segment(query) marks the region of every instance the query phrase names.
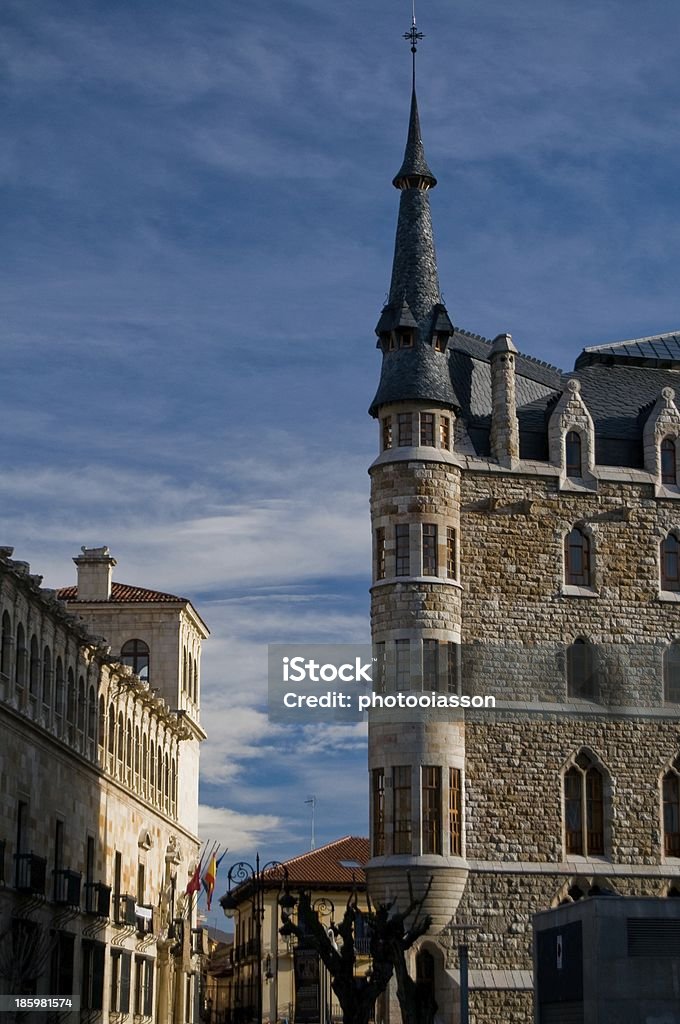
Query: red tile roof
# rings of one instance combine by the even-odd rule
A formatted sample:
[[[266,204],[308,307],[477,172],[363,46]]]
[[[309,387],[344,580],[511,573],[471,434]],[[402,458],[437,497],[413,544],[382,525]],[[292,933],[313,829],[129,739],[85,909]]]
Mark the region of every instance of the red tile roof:
[[[149,603],[176,602],[187,603],[188,599],[167,593],[135,586],[112,582],[110,601],[120,603]],[[57,590],[57,595],[60,600],[72,602],[78,602],[78,588],[74,585]],[[85,603],[108,603],[103,601]]]
[[[351,886],[353,881],[364,886],[366,879],[362,866],[369,860],[369,840],[363,837],[345,836],[321,847],[283,862],[287,868],[290,883],[326,886]],[[273,870],[272,878],[280,879],[281,873]]]

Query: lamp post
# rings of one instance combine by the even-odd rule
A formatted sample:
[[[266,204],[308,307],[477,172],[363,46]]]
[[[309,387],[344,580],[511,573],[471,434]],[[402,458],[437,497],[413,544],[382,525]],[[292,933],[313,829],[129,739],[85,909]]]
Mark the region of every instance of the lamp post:
[[[458,948],[459,956],[460,1000],[460,1024],[468,1024],[469,1020],[469,964],[467,934],[478,926],[470,924],[458,924],[450,926],[452,930],[460,931],[462,933]]]
[[[288,889],[288,870],[283,863],[272,860],[260,866],[259,853],[256,853],[255,867],[244,861],[237,862],[230,867],[228,874],[228,891],[219,901],[226,916],[232,918],[238,907],[240,900],[236,899],[232,891],[232,883],[237,889],[243,886],[243,896],[252,906],[255,925],[255,947],[257,969],[256,1018],[257,1024],[262,1024],[262,927],[265,915],[265,894],[268,882],[275,881],[280,875],[283,890],[277,902],[282,909],[290,912],[295,902]]]

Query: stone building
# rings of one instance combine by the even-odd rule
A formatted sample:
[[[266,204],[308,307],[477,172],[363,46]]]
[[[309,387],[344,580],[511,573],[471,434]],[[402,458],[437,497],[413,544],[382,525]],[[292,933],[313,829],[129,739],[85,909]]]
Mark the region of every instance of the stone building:
[[[184,892],[198,852],[197,825],[198,744],[204,736],[198,718],[200,641],[208,632],[187,600],[112,583],[108,600],[98,585],[115,563],[104,549],[85,549],[77,560],[80,586],[95,610],[73,588],[59,592],[45,590],[25,562],[12,560],[12,549],[1,548],[0,553],[0,983],[1,993],[78,996],[82,1012],[63,1019],[95,1022],[127,1019],[163,1022],[195,1020],[197,941]],[[183,643],[192,651],[193,680],[183,676]],[[68,598],[85,619],[75,618],[62,598]],[[171,636],[178,638],[173,661]]]
[[[370,412],[378,424],[379,453],[370,470],[373,544],[372,632],[380,673],[378,691],[390,697],[410,690],[442,706],[373,711],[369,725],[372,858],[366,867],[371,896],[405,897],[407,875],[422,892],[432,878],[428,907],[435,923],[414,954],[414,968],[431,979],[444,1020],[457,1020],[459,993],[458,946],[463,933],[470,948],[470,1018],[477,1024],[528,1024],[532,1017],[531,914],[587,894],[609,891],[627,895],[676,895],[680,865],[680,416],[675,397],[680,381],[680,334],[651,337],[584,349],[571,372],[521,354],[506,332],[491,341],[455,326],[441,298],[428,195],[437,182],[425,159],[414,88],[404,161],[393,182],[401,194],[390,292],[376,329],[383,367]],[[462,697],[496,695],[496,710],[461,709]]]

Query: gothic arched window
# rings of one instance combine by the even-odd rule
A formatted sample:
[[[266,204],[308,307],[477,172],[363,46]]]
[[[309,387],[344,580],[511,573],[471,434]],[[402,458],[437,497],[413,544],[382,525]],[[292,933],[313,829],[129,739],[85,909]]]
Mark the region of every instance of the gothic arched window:
[[[41,673],[39,646],[37,638],[33,633],[30,643],[30,657],[29,680],[29,693],[34,697],[38,696]]]
[[[660,448],[661,476],[661,481],[663,485],[674,486],[677,484],[676,459],[676,446],[675,442],[672,438],[667,436],[662,440]]]
[[[566,476],[572,478],[582,478],[582,441],[581,436],[577,431],[571,430],[567,432],[565,440],[566,468]]]
[[[663,777],[662,788],[663,810],[664,853],[668,856],[680,857],[680,758],[676,758],[671,767]]]
[[[590,539],[580,527],[575,527],[565,536],[564,549],[565,575],[565,583],[572,586],[592,587],[591,556],[591,550]]]
[[[590,756],[582,751],[564,776],[565,845],[567,854],[600,855],[604,854],[604,794],[603,775]]]
[[[43,653],[42,670],[42,700],[43,704],[49,707],[51,700],[52,670],[52,665],[51,652],[49,647],[45,646]]]
[[[10,675],[11,657],[11,650],[13,642],[12,634],[11,621],[9,614],[6,610],[2,617],[2,625],[0,659],[0,673],[8,679]]]
[[[660,543],[660,561],[661,589],[665,591],[680,591],[680,543],[674,533],[669,533]]]

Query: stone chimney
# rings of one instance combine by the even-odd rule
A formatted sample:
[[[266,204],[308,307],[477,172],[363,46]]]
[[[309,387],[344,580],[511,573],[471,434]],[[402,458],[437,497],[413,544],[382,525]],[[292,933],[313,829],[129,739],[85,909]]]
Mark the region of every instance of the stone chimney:
[[[501,334],[494,339],[490,353],[491,375],[492,409],[490,442],[492,456],[496,458],[501,465],[512,468],[519,459],[519,431],[516,410],[515,371],[515,356],[517,352],[510,334]]]
[[[108,547],[90,548],[83,546],[81,550],[82,554],[73,558],[77,568],[77,584],[78,588],[77,601],[109,601],[111,596],[111,587],[112,569],[117,563],[110,555]]]

